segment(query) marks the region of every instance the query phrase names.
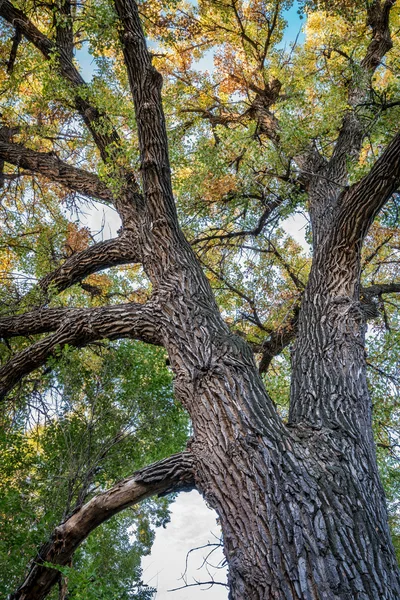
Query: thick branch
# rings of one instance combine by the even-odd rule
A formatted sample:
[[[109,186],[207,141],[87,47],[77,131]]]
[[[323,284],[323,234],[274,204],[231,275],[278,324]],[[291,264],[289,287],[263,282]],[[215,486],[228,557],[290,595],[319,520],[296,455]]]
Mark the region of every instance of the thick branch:
[[[137,472],[131,477],[120,482],[109,490],[93,498],[74,513],[63,523],[55,529],[49,541],[41,547],[37,555],[33,561],[26,579],[10,600],[41,600],[45,598],[59,578],[59,571],[55,568],[46,567],[43,563],[51,563],[57,566],[67,565],[77,548],[93,530],[114,515],[128,507],[156,494],[165,494],[194,488],[194,461],[190,452],[183,452],[163,460]]]
[[[373,220],[379,211],[398,188],[400,181],[400,134],[397,134],[366,176],[348,190],[342,197],[336,230],[346,237],[346,243],[356,243],[365,236]]]
[[[361,288],[361,293],[369,297],[379,297],[380,295],[394,293],[400,293],[400,283],[394,282],[386,284],[373,284],[369,286]]]
[[[121,237],[100,242],[80,252],[75,253],[62,264],[59,268],[42,278],[39,282],[39,286],[45,294],[51,286],[54,291],[60,292],[80,281],[90,275],[111,267],[116,266],[139,262],[139,259],[133,246],[133,242],[122,236]]]
[[[375,0],[370,5],[368,9],[368,24],[372,29],[372,38],[367,50],[366,54],[361,64],[367,70],[372,74],[380,64],[386,53],[392,48],[393,44],[391,38],[389,23],[390,14],[391,10],[395,4],[397,0]]]
[[[20,144],[4,142],[0,140],[0,159],[23,169],[39,173],[54,182],[60,183],[69,189],[87,196],[109,202],[113,201],[113,197],[111,192],[103,182],[94,174],[72,166],[59,159],[53,152],[47,153],[34,151],[27,148]]]
[[[157,326],[157,306],[149,302],[143,305],[134,303],[90,309],[53,309],[34,311],[25,315],[4,320],[4,331],[9,333],[12,329],[15,335],[27,334],[53,330],[55,333],[35,343],[12,358],[0,369],[0,399],[4,397],[22,378],[44,364],[51,357],[66,345],[82,347],[92,342],[102,339],[134,338],[152,344],[161,345],[162,341]],[[24,326],[24,319],[30,326],[30,330]]]
[[[0,318],[0,338],[7,339],[20,336],[27,336],[51,332],[56,330],[60,327],[64,320],[71,316],[77,315],[77,309],[71,308],[45,308],[34,310],[23,314],[7,317]]]
[[[56,31],[56,43],[58,47],[63,50],[68,57],[72,62],[73,56],[74,41],[73,36],[73,21],[71,11],[71,4],[70,0],[56,0],[57,12],[52,14]]]
[[[37,284],[46,301],[50,287],[52,292],[61,292],[92,274],[116,266],[140,262],[131,239],[123,235],[120,237],[100,242],[80,252],[75,253],[64,262],[60,267],[43,277]],[[0,319],[0,336],[7,337],[37,333],[41,333],[52,330],[47,328],[36,331],[31,330],[27,320],[27,315],[21,315],[17,317],[8,317]],[[21,333],[15,324],[18,318],[25,326],[25,331]],[[10,323],[10,329],[6,328],[6,322]]]
[[[141,24],[137,5],[134,0],[115,0],[114,4],[122,25],[121,38],[122,48],[135,109],[138,130],[143,186],[147,208],[153,220],[153,234],[159,233],[158,240],[168,237],[171,230],[178,231],[176,210],[172,191],[171,174],[168,151],[168,144],[165,120],[161,98],[162,75],[153,67]]]

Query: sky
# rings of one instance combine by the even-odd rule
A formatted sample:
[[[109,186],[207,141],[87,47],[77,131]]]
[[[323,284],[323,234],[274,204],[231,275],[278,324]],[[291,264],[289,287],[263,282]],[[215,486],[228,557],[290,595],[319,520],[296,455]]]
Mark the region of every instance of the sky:
[[[221,534],[216,521],[217,514],[208,508],[200,495],[194,491],[189,493],[180,493],[171,508],[171,520],[165,529],[161,528],[157,530],[151,554],[142,560],[143,582],[158,589],[153,600],[226,600],[228,596],[227,589],[221,585],[188,587],[177,591],[168,591],[185,585],[182,575],[185,570],[187,553],[192,549],[210,543],[215,543]],[[120,226],[119,215],[112,209],[98,205],[83,218],[93,231],[101,231],[100,238],[105,239],[115,236]],[[226,569],[219,570],[209,567],[209,574],[204,566],[200,569],[207,551],[199,550],[189,554],[186,582],[191,585],[196,581],[209,581],[210,577],[221,582],[226,582]],[[298,5],[296,1],[286,15],[288,26],[281,46],[292,44],[300,32],[298,40],[300,43],[304,37],[300,30],[304,22],[300,20],[298,13]],[[308,245],[305,239],[306,218],[299,213],[285,220],[282,224],[285,231],[307,250]],[[85,47],[76,55],[80,63],[83,77],[89,82],[96,69],[92,58]],[[211,71],[214,65],[211,52],[199,62],[198,66],[202,69]],[[212,555],[212,565],[218,564],[223,558],[222,550],[218,548]]]
[[[142,560],[143,574],[143,582],[158,589],[154,600],[225,600],[228,596],[227,589],[223,585],[207,586],[194,586],[175,591],[170,590],[183,586],[186,582],[181,578],[185,569],[187,553],[192,549],[210,543],[219,543],[220,529],[216,522],[217,517],[216,513],[208,508],[198,492],[194,491],[188,493],[181,493],[172,506],[171,520],[165,529],[161,528],[157,530],[156,537],[151,554]],[[205,567],[201,568],[204,559],[212,547],[191,552],[188,558],[188,567],[186,581],[190,585],[197,581],[208,581],[213,580],[226,583],[226,569],[217,569],[209,566],[209,573]],[[217,547],[208,561],[217,566],[224,557],[221,548]]]

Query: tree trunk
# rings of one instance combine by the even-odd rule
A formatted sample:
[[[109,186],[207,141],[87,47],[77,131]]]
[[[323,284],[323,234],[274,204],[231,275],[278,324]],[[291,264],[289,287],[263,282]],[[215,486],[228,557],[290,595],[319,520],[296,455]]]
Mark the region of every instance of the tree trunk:
[[[225,552],[229,568],[230,600],[291,599],[301,600],[399,599],[400,583],[388,527],[384,494],[378,475],[371,432],[370,411],[364,408],[369,399],[365,383],[363,339],[364,325],[357,311],[348,310],[343,314],[342,302],[333,303],[338,316],[333,321],[338,348],[328,349],[328,358],[323,350],[332,323],[315,317],[325,304],[312,302],[312,295],[306,293],[300,318],[301,328],[310,327],[309,346],[315,361],[303,375],[301,393],[314,387],[319,378],[325,378],[313,395],[309,394],[305,404],[298,398],[289,425],[285,426],[277,416],[268,397],[247,344],[229,332],[210,302],[207,282],[193,264],[190,278],[184,278],[184,290],[179,284],[180,276],[167,287],[176,291],[164,302],[165,320],[165,341],[176,376],[175,387],[178,396],[190,412],[194,429],[194,439],[190,448],[197,462],[197,484],[208,502],[218,513],[222,527]],[[312,414],[322,415],[314,421],[304,409],[312,400],[316,403]],[[301,336],[296,352],[306,343]],[[341,402],[346,402],[346,412],[341,409]],[[311,324],[308,310],[313,310]],[[323,344],[318,353],[318,339]],[[353,304],[346,299],[345,308]]]
[[[229,567],[230,600],[296,599],[309,600],[399,599],[400,586],[388,529],[384,497],[375,468],[364,448],[338,431],[297,427],[272,446],[265,438],[247,435],[226,449],[219,441],[207,454],[202,450],[202,483],[206,498],[218,512],[222,527],[225,552]]]

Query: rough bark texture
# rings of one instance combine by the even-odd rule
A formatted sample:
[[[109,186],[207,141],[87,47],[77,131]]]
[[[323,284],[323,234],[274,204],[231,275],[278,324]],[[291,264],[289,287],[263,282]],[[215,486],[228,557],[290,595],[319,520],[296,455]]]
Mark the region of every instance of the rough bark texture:
[[[370,14],[372,38],[362,65],[365,75],[359,83],[349,85],[349,104],[331,161],[322,160],[315,148],[299,159],[308,191],[314,246],[313,264],[295,323],[297,334],[293,357],[293,372],[289,424],[283,424],[266,392],[249,345],[229,331],[218,310],[208,282],[178,224],[171,183],[167,139],[161,97],[162,79],[150,62],[135,0],[114,0],[120,23],[120,39],[135,107],[140,148],[143,195],[139,195],[135,181],[123,172],[127,182],[115,204],[123,212],[124,234],[128,238],[134,259],[141,261],[154,289],[151,301],[142,306],[132,304],[98,309],[42,311],[0,320],[0,330],[4,336],[53,331],[6,364],[0,372],[3,394],[65,343],[83,345],[95,339],[129,336],[165,346],[175,375],[175,392],[193,419],[194,438],[185,456],[193,463],[195,484],[219,514],[229,568],[230,600],[399,600],[400,581],[388,528],[384,495],[378,476],[371,426],[371,403],[367,387],[364,349],[365,319],[360,303],[360,249],[373,218],[400,183],[399,139],[397,135],[369,174],[352,188],[347,188],[347,159],[358,156],[365,131],[355,109],[364,99],[374,71],[390,47],[387,16],[393,2],[374,2]],[[60,526],[43,554],[47,560],[64,565],[79,542],[107,516],[150,493],[170,490],[171,481],[140,483],[137,477],[93,500]],[[110,242],[75,255],[47,279],[60,291],[96,269],[113,263],[107,252],[119,242]],[[83,84],[65,51],[59,56],[60,73],[76,87],[76,106],[90,130],[104,159],[109,161],[108,146],[118,144],[117,137],[99,138],[94,125],[100,115],[78,95]],[[0,4],[0,16],[18,25],[24,36],[48,58],[54,46],[7,0]],[[19,600],[43,598],[56,580],[51,570],[35,565],[15,597]],[[49,178],[69,186],[65,169],[61,177],[56,163],[39,164],[41,158],[17,148],[28,169],[44,171]],[[11,161],[14,145],[5,143],[2,158]],[[271,341],[270,354],[275,352],[279,338]],[[277,123],[267,121],[266,130],[277,128]],[[105,513],[102,502],[111,503],[110,513]]]

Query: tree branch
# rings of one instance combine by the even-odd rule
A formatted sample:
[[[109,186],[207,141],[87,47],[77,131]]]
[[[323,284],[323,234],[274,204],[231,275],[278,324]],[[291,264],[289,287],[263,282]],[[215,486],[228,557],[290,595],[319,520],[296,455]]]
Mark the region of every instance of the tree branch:
[[[396,293],[400,293],[400,283],[394,282],[386,284],[373,284],[369,286],[361,288],[361,293],[369,297],[377,297],[383,294]]]
[[[372,0],[367,10],[367,23],[372,29],[372,37],[363,59],[359,65],[353,65],[354,70],[348,93],[348,102],[351,108],[345,113],[339,135],[332,157],[329,162],[325,175],[330,179],[335,180],[339,186],[347,183],[349,156],[355,160],[358,158],[366,131],[358,110],[367,101],[370,90],[373,75],[387,53],[393,46],[389,24],[389,13],[397,0]]]
[[[90,131],[104,161],[108,162],[114,148],[120,145],[120,139],[107,116],[102,113],[87,100],[84,95],[79,93],[79,87],[86,88],[86,83],[72,62],[70,50],[57,45],[49,39],[32,23],[24,12],[17,8],[8,0],[3,0],[0,4],[0,16],[13,26],[17,27],[24,37],[34,45],[43,55],[48,60],[55,57],[62,77],[78,91],[75,97],[75,106]]]
[[[15,32],[13,37],[12,40],[13,41],[9,59],[7,65],[7,73],[10,74],[14,71],[13,70],[16,58],[19,45],[22,39],[22,35],[20,30],[17,25],[16,29],[15,27]]]
[[[268,339],[263,342],[261,350],[262,356],[259,365],[259,373],[266,373],[274,357],[278,356],[295,338],[297,334],[298,318],[300,308],[298,302],[295,306],[293,313],[289,320],[272,332]]]
[[[168,142],[161,95],[162,77],[152,64],[150,54],[147,48],[136,2],[132,0],[115,0],[114,4],[122,26],[122,30],[120,36],[125,64],[127,69],[129,82],[135,108],[141,159],[141,167],[143,186],[147,209],[153,221],[152,234],[159,241],[165,238],[167,245],[171,232],[179,231],[175,204],[173,196],[168,150]]]
[[[255,237],[259,235],[263,230],[269,218],[275,209],[283,203],[283,198],[278,198],[268,203],[266,208],[260,217],[256,226],[252,229],[233,232],[229,232],[225,234],[219,234],[205,235],[190,242],[192,246],[205,242],[216,240],[227,240],[231,239],[250,236]]]
[[[71,4],[70,0],[56,0],[57,12],[53,12],[53,19],[56,31],[56,43],[58,47],[63,50],[71,62],[73,59],[73,50],[74,46],[73,31],[73,21],[71,11]]]
[[[12,596],[10,600],[41,600],[45,598],[59,578],[59,572],[57,566],[67,565],[77,548],[88,536],[93,530],[114,515],[128,507],[156,494],[162,495],[183,490],[187,491],[195,488],[194,473],[194,460],[190,452],[182,452],[156,463],[137,472],[131,477],[120,482],[110,489],[93,498],[75,512],[54,530],[49,541],[41,547],[37,555],[33,561],[24,582]],[[54,568],[47,566],[49,562],[53,564]]]
[[[382,284],[375,284],[365,287],[362,286],[360,290],[360,300],[362,309],[366,320],[373,319],[379,316],[381,309],[387,330],[390,330],[388,323],[384,303],[382,296],[386,294],[396,293],[400,293],[400,283],[392,282],[394,283]]]
[[[94,174],[72,166],[61,160],[53,152],[47,153],[34,151],[27,148],[20,144],[3,142],[0,138],[0,159],[23,169],[39,173],[54,182],[59,183],[71,190],[93,198],[112,203],[113,199],[112,193],[102,181]]]
[[[77,311],[82,312],[78,309],[72,308],[41,308],[18,315],[0,318],[0,338],[7,339],[20,336],[27,336],[51,332],[57,330],[61,325],[65,319],[71,316],[79,316]],[[84,310],[91,310],[89,309],[81,309]]]
[[[379,211],[398,188],[400,181],[400,133],[397,133],[383,153],[375,163],[369,173],[345,192],[340,201],[340,207],[336,230],[346,237],[346,243],[356,243],[365,236],[373,220]]]
[[[26,335],[48,331],[56,331],[53,334],[40,340],[19,353],[9,360],[0,370],[0,399],[4,398],[9,391],[26,375],[44,364],[50,357],[55,356],[60,349],[67,345],[82,347],[92,342],[102,339],[110,339],[131,338],[157,345],[163,345],[157,321],[158,310],[157,305],[149,301],[145,305],[133,303],[89,309],[49,309],[34,311],[21,316],[7,318],[2,321],[3,328],[2,335],[11,331],[15,335]],[[23,323],[26,319],[27,326]]]
[[[81,281],[88,276],[92,274],[111,267],[116,266],[140,262],[138,255],[134,248],[132,240],[122,235],[121,237],[112,239],[97,243],[83,251],[75,253],[70,257],[58,268],[44,277],[39,281],[38,285],[45,294],[51,286],[54,291],[60,292]]]

